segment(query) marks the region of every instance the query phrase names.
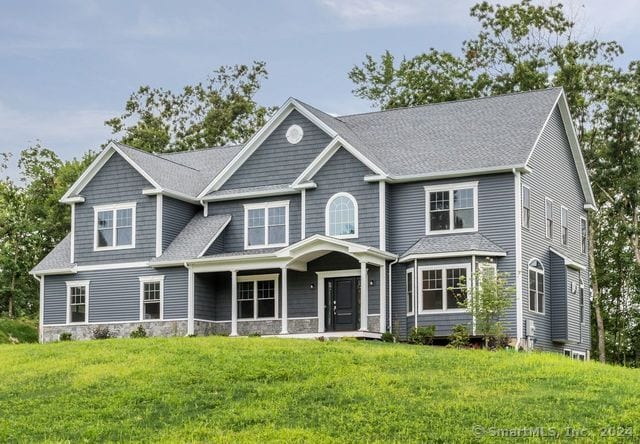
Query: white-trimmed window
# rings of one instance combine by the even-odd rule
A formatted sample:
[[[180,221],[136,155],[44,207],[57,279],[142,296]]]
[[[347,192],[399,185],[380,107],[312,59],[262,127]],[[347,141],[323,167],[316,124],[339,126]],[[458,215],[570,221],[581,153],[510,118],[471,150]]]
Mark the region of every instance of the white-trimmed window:
[[[580,219],[580,227],[581,233],[580,231],[581,243],[581,253],[585,254],[587,253],[588,241],[588,229],[587,222],[586,218],[582,217]]]
[[[522,227],[529,229],[530,225],[531,210],[530,199],[530,188],[524,184],[522,187]]]
[[[586,359],[586,352],[572,351],[572,359],[581,361],[585,361]]]
[[[478,207],[478,201],[477,182],[470,182],[466,183],[432,186],[425,186],[426,198],[426,234],[435,234],[457,232],[468,232],[477,231]]]
[[[274,274],[268,275],[238,276],[237,281],[237,286],[238,319],[276,319],[278,312],[278,287],[279,275]]]
[[[553,236],[553,203],[551,199],[545,197],[545,209],[546,231],[546,237],[551,239]]]
[[[289,242],[289,201],[280,201],[255,204],[245,204],[244,209],[245,222],[244,229],[244,239],[245,249],[250,249],[287,246]]]
[[[542,263],[537,258],[530,261],[528,269],[529,271],[529,310],[540,313],[544,313],[545,294],[544,267]]]
[[[408,269],[406,273],[406,301],[407,315],[412,315],[414,311],[413,309],[414,291],[414,276],[413,269]]]
[[[163,319],[164,280],[164,276],[146,276],[139,278],[140,282],[140,320],[159,320]]]
[[[563,245],[567,245],[568,241],[568,210],[565,206],[561,206],[561,241]]]
[[[464,310],[460,305],[461,299],[463,294],[462,289],[462,278],[467,279],[470,275],[470,264],[455,264],[455,265],[419,267],[420,278],[419,283],[419,310],[422,314],[436,311],[460,311]]]
[[[67,293],[67,324],[78,323],[88,323],[89,293],[89,281],[66,281]]]
[[[358,207],[356,199],[350,194],[345,192],[335,193],[328,201],[325,210],[325,229],[326,235],[337,238],[358,238]]]
[[[99,206],[94,206],[94,250],[98,251],[103,250],[126,249],[135,247],[136,207],[136,202],[119,204]]]

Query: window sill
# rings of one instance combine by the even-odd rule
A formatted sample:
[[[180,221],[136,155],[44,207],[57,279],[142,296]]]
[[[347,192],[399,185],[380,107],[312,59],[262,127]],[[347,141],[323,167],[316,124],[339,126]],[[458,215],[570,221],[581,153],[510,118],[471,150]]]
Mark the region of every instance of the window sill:
[[[446,230],[426,231],[426,235],[428,236],[445,235],[450,234],[467,233],[471,233],[478,232],[477,228],[472,228],[467,229],[460,229]]]
[[[531,315],[532,314],[540,316],[545,316],[545,312],[540,312],[533,310],[532,311],[529,307],[528,311]]]
[[[325,233],[326,236],[337,239],[354,239],[358,238],[358,234],[357,233],[353,234],[343,235],[331,235],[327,233]]]
[[[130,249],[134,249],[136,245],[128,245],[124,246],[106,247],[94,247],[93,252],[107,251],[123,250]]]
[[[469,312],[465,309],[433,309],[429,310],[425,310],[419,311],[420,316],[421,315],[437,314],[458,313],[467,313]]]
[[[259,321],[279,321],[282,319],[280,318],[274,317],[270,317],[268,318],[238,318],[237,321],[240,322]]]
[[[245,250],[267,249],[272,248],[280,248],[285,247],[289,245],[288,243],[282,243],[278,244],[272,244],[260,245],[256,245],[248,246],[250,245],[245,245]]]

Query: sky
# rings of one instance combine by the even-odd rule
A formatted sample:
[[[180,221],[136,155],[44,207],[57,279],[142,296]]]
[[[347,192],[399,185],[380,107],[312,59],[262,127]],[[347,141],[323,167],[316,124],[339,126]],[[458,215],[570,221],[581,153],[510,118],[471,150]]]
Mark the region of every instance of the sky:
[[[456,52],[463,40],[474,36],[479,28],[467,12],[476,1],[458,0],[158,0],[30,0],[18,1],[0,0],[0,152],[17,153],[38,140],[55,151],[64,159],[80,156],[89,149],[95,149],[111,137],[103,121],[120,114],[129,95],[142,84],[176,90],[203,80],[220,65],[247,64],[255,60],[265,60],[269,75],[256,99],[263,105],[280,105],[291,95],[330,113],[346,114],[369,111],[372,105],[352,95],[353,86],[347,75],[350,69],[364,60],[365,54],[379,55],[388,49],[398,57],[411,57],[432,47]],[[640,58],[640,0],[570,0],[564,2],[576,18],[584,36],[618,40],[627,51],[620,62]],[[9,170],[10,176],[16,173],[14,163]]]

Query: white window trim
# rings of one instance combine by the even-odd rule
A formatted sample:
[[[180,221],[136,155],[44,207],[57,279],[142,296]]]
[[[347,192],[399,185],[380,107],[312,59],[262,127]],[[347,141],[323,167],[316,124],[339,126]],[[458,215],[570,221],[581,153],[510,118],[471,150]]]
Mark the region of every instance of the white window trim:
[[[460,263],[456,264],[436,265],[418,267],[418,314],[425,314],[448,313],[463,313],[468,311],[463,308],[447,308],[447,302],[446,297],[447,293],[446,278],[446,270],[462,268],[466,269],[467,279],[467,284],[468,286],[471,279],[471,263]],[[442,287],[443,309],[423,309],[423,271],[427,271],[430,270],[442,270],[443,289]]]
[[[587,254],[588,249],[589,245],[588,246],[589,238],[588,240],[589,234],[589,230],[587,218],[583,217],[585,216],[580,216],[580,228],[579,226],[580,232],[579,234],[580,238],[580,244],[581,254]],[[583,242],[582,229],[584,223],[585,230],[585,234],[584,251],[583,248]]]
[[[114,204],[95,206],[93,207],[94,211],[94,251],[107,251],[127,249],[131,249],[135,248],[136,238],[136,202],[130,202],[126,203]],[[132,243],[128,245],[115,246],[117,238],[116,234],[117,222],[116,211],[123,209],[132,209]],[[113,211],[113,244],[112,246],[98,247],[98,213],[105,211]]]
[[[560,215],[561,213],[560,230],[560,237],[561,245],[568,246],[569,230],[568,220],[569,218],[569,213],[568,208],[562,205],[561,204],[560,210],[561,208]],[[565,224],[567,229],[566,231],[567,233],[565,239],[563,239]],[[565,213],[567,217],[563,217],[563,213]]]
[[[580,359],[578,359],[578,357],[582,357],[583,359],[581,360],[585,361],[586,361],[586,353],[584,352],[577,351],[573,350],[569,350],[571,351],[571,357],[573,360],[577,360],[580,361]]]
[[[529,261],[528,266],[527,281],[528,309],[530,313],[534,313],[540,315],[545,315],[545,308],[547,296],[546,286],[547,282],[546,270],[542,261],[537,258],[533,258]],[[535,261],[539,262],[542,266],[543,282],[543,295],[544,297],[542,307],[542,311],[535,310],[531,310],[530,300],[531,296],[531,288],[530,271],[540,272],[540,269],[531,265]],[[536,293],[536,308],[538,303],[537,294]],[[537,281],[536,283],[536,290],[537,288]]]
[[[409,267],[406,271],[405,288],[405,305],[408,305],[408,283],[411,282],[412,284],[412,291],[411,300],[412,310],[409,312],[408,307],[406,307],[407,312],[407,316],[411,316],[414,315],[415,307],[415,292],[416,294],[415,288],[414,269]]]
[[[522,216],[524,213],[524,194],[521,190],[521,224],[522,228],[524,228],[528,230],[530,229],[532,213],[531,204],[531,188],[528,186],[523,184],[522,187],[523,191],[525,188],[528,190],[529,198],[529,216],[528,225],[525,225],[524,220]]]
[[[280,201],[246,204],[244,206],[244,246],[245,250],[259,249],[266,248],[284,247],[289,245],[289,206],[290,200]],[[268,208],[285,207],[285,242],[274,244],[268,243],[268,230],[269,226],[268,221]],[[255,209],[264,209],[265,213],[265,228],[264,226],[265,234],[265,244],[255,245],[249,245],[248,232],[248,211]]]
[[[66,281],[66,289],[67,293],[66,302],[66,325],[74,325],[87,324],[89,320],[89,296],[90,280],[83,280],[81,281]],[[85,322],[71,322],[71,287],[85,287]]]
[[[548,240],[553,238],[553,227],[554,223],[553,214],[553,200],[547,197],[545,197],[545,212],[544,210],[545,218],[545,236]],[[547,221],[549,218],[552,222],[552,226],[551,233],[549,231]],[[550,218],[547,210],[548,210],[547,202],[551,203],[551,216]]]
[[[140,321],[159,321],[164,320],[164,274],[159,276],[149,276],[139,277],[140,285]],[[160,285],[160,315],[159,319],[144,319],[144,283],[154,283],[159,281]]]
[[[455,183],[439,185],[425,186],[425,213],[426,217],[425,226],[427,235],[435,235],[457,233],[478,232],[478,216],[479,212],[478,207],[478,184],[477,180],[472,182]],[[473,189],[474,221],[474,225],[472,228],[454,229],[453,216],[454,209],[453,200],[453,192],[462,189],[467,189],[469,188]],[[430,227],[430,203],[429,194],[432,192],[437,192],[440,191],[449,191],[449,206],[450,230],[440,230],[432,231]]]
[[[237,322],[251,321],[279,320],[278,313],[279,315],[279,282],[280,274],[263,274],[261,275],[241,275],[237,276],[237,283],[244,282],[254,282],[253,291],[254,314],[253,318],[238,318]],[[258,303],[257,282],[261,281],[274,281],[274,317],[258,317]],[[238,299],[236,303],[237,303],[241,300]]]
[[[325,234],[333,238],[340,239],[347,239],[358,238],[359,234],[359,212],[358,205],[357,201],[354,196],[346,192],[338,192],[331,196],[327,202],[325,209]],[[330,235],[330,220],[329,209],[331,205],[336,199],[341,197],[345,197],[349,199],[352,203],[354,207],[354,234],[338,235]]]

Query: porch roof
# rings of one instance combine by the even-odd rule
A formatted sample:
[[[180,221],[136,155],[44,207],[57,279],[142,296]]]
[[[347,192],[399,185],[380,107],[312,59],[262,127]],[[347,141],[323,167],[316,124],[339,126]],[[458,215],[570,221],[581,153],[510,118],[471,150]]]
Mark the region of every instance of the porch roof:
[[[401,256],[400,262],[405,262],[416,259],[469,256],[473,255],[478,256],[486,256],[490,257],[499,256],[506,256],[506,251],[479,233],[466,233],[464,234],[449,234],[425,236],[421,238]]]

